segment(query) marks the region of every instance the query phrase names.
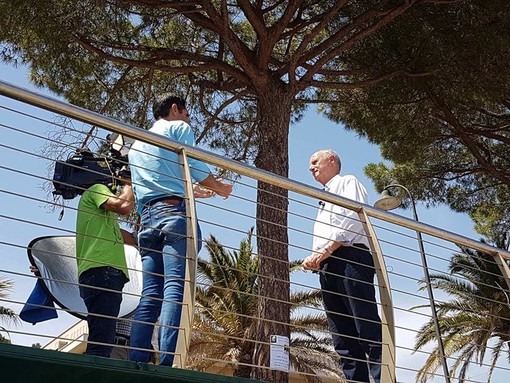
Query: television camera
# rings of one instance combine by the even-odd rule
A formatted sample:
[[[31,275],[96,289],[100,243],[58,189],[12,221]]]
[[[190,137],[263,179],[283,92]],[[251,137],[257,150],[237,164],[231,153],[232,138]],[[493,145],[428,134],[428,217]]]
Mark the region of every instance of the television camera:
[[[122,156],[120,152],[110,147],[108,155],[102,156],[98,156],[87,150],[80,151],[70,157],[65,161],[56,161],[53,179],[53,185],[55,189],[52,195],[62,196],[63,199],[72,199],[81,194],[88,188],[93,185],[98,183],[111,187],[117,183],[116,178],[130,178],[130,172],[127,164],[128,162],[126,155]]]

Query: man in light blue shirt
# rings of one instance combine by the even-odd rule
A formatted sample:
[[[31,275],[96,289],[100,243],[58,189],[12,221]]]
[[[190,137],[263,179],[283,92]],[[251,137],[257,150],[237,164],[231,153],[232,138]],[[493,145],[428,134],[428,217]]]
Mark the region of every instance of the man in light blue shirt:
[[[144,362],[149,362],[154,323],[160,318],[159,348],[162,353],[160,359],[160,365],[172,366],[181,317],[186,261],[186,209],[184,201],[184,188],[183,171],[179,162],[177,153],[137,140],[132,146],[128,154],[134,192],[141,225],[138,238],[142,260],[143,280],[142,297],[134,315],[131,336],[130,360]],[[153,108],[153,113],[156,121],[149,131],[191,146],[195,146],[195,138],[189,123],[189,116],[184,99],[166,94],[157,98]],[[211,195],[215,193],[226,199],[232,191],[232,186],[214,178],[207,165],[200,161],[189,158],[190,173],[194,181],[210,190]]]

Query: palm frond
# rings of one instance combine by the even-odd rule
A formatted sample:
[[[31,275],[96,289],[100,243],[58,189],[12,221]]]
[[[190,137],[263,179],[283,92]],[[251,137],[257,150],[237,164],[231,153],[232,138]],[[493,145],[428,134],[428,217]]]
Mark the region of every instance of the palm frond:
[[[230,366],[235,376],[249,376],[251,359],[255,345],[253,341],[256,329],[255,324],[259,294],[258,281],[258,260],[251,245],[252,228],[241,242],[237,250],[227,251],[215,237],[211,236],[206,242],[206,248],[209,253],[210,260],[198,259],[197,270],[200,282],[196,295],[196,312],[188,357],[190,368],[204,370],[213,366]],[[291,355],[292,364],[297,370],[311,374],[306,376],[307,381],[318,381],[317,374],[336,376],[339,372],[339,367],[332,347],[326,318],[322,310],[317,314],[307,313],[298,316],[299,309],[322,308],[322,301],[320,291],[295,291],[291,293]],[[301,265],[301,261],[293,261],[288,270],[296,270]]]
[[[20,322],[19,318],[15,311],[7,307],[0,306],[0,322],[15,324],[19,324]],[[4,278],[0,278],[0,298],[6,298],[12,289],[14,284],[11,280]]]
[[[502,353],[503,348],[510,340],[510,309],[508,303],[509,295],[503,275],[491,255],[468,249],[461,248],[461,252],[453,255],[449,267],[450,275],[434,274],[430,276],[432,288],[444,291],[450,295],[451,299],[446,302],[437,302],[437,309],[440,331],[443,337],[443,341],[446,357],[455,360],[450,370],[450,375],[457,378],[460,383],[465,382],[469,368],[472,363],[483,364],[487,351],[492,348],[488,381],[489,383],[495,366]],[[422,383],[428,382],[441,365],[439,353],[436,345],[417,375],[416,380]],[[430,343],[436,344],[435,324],[432,319],[422,326],[416,337],[414,349],[418,350]],[[426,288],[425,281],[421,281],[421,290]],[[416,309],[429,307],[426,305],[412,307]],[[495,346],[491,345],[495,339]]]

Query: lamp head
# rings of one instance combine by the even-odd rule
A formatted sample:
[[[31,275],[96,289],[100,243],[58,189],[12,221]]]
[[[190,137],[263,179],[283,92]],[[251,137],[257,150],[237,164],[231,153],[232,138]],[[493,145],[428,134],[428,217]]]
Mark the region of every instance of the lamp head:
[[[401,206],[402,202],[403,201],[399,198],[391,195],[388,190],[383,190],[381,194],[381,198],[374,203],[374,207],[387,211],[395,209],[400,206]]]

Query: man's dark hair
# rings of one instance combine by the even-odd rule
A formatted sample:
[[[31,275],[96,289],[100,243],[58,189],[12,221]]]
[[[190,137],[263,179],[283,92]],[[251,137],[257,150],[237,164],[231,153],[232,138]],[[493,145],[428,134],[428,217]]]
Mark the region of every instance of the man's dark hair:
[[[185,100],[180,97],[167,93],[156,97],[156,99],[153,105],[153,115],[156,120],[160,118],[168,116],[172,105],[175,104],[177,105],[179,112],[186,108]]]

